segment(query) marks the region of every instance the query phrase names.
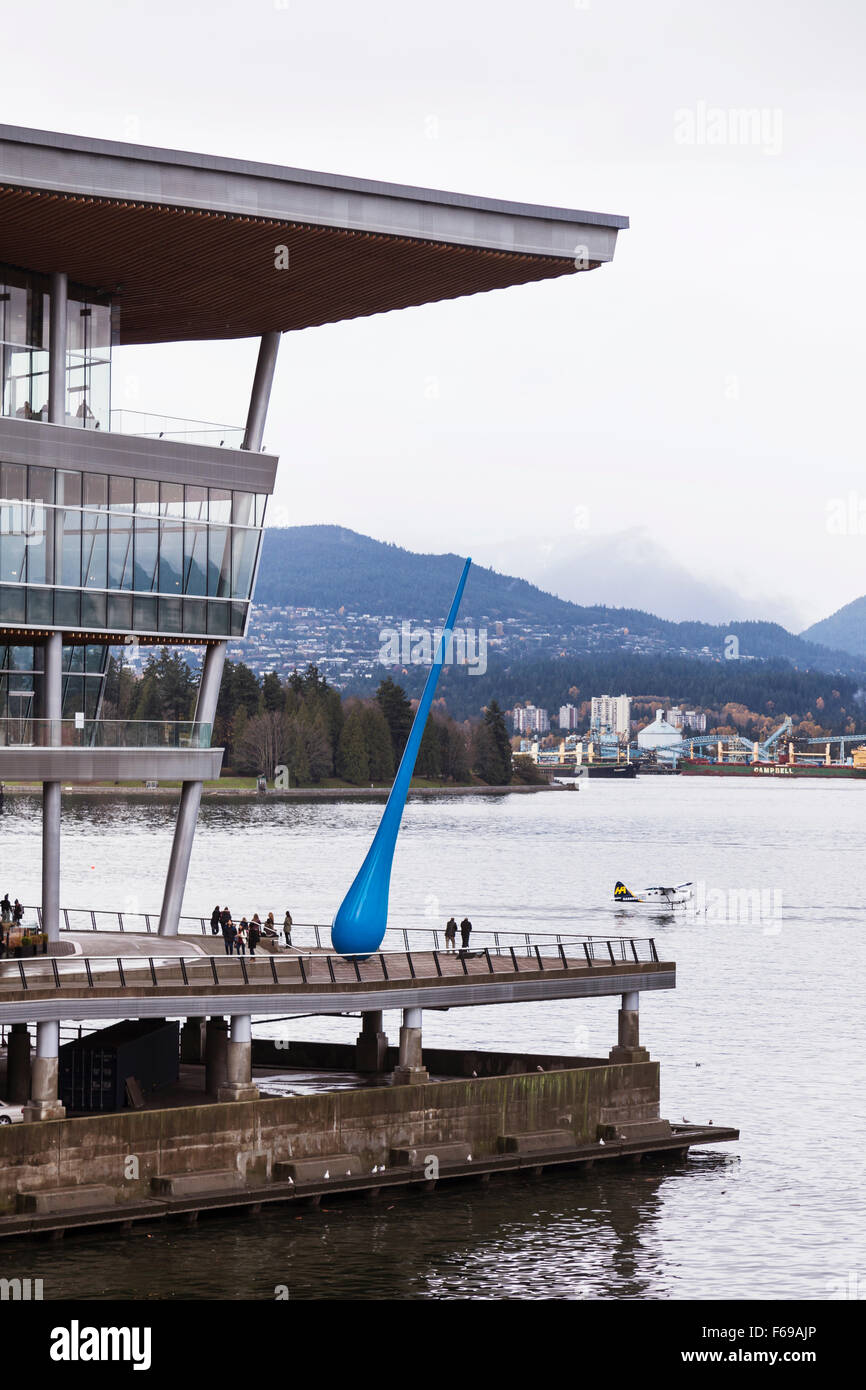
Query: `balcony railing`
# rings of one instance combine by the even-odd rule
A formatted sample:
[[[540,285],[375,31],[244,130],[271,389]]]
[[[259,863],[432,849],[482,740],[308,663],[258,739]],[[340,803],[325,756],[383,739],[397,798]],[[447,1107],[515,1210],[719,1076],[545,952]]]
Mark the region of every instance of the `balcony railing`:
[[[58,747],[69,748],[146,748],[209,749],[213,725],[194,721],[90,720],[77,718],[56,720],[13,717],[0,719],[0,748]]]
[[[190,420],[147,412],[142,412],[125,409],[113,409],[110,415],[111,431],[143,437],[192,444],[201,444],[240,450],[245,430],[241,427],[197,420]]]

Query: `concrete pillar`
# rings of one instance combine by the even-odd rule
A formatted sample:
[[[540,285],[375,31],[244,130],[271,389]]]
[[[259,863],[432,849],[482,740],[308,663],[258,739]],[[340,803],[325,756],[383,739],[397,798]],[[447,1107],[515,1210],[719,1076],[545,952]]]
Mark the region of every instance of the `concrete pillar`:
[[[228,1025],[224,1017],[213,1017],[208,1019],[206,1027],[205,1060],[205,1088],[208,1095],[216,1097],[220,1089],[227,1081]]]
[[[612,1063],[630,1063],[650,1060],[648,1051],[639,1044],[639,992],[633,991],[621,995],[622,1006],[618,1013],[618,1044],[610,1050],[609,1058]]]
[[[180,1059],[182,1063],[200,1064],[205,1062],[206,1042],[206,1021],[204,1017],[186,1019],[181,1029],[180,1040]]]
[[[233,1015],[231,1019],[231,1035],[227,1045],[226,1068],[226,1083],[218,1089],[217,1096],[218,1101],[245,1101],[254,1100],[259,1097],[259,1090],[252,1082],[251,1047],[251,1019],[249,1015]]]
[[[268,332],[261,337],[242,448],[256,452],[261,450],[268,407],[281,336],[280,332]]]
[[[383,1030],[383,1013],[380,1009],[362,1012],[362,1029],[356,1040],[356,1068],[358,1072],[377,1073],[385,1071],[388,1042],[387,1034]]]
[[[399,1035],[399,1062],[393,1073],[392,1081],[394,1085],[416,1084],[428,1081],[430,1076],[423,1064],[422,1051],[422,1010],[414,1008],[403,1010],[403,1021]]]
[[[31,1093],[31,1047],[28,1026],[23,1023],[13,1023],[7,1038],[7,1058],[6,1099],[12,1104],[24,1104],[29,1100]]]
[[[59,1073],[59,1021],[49,1021],[37,1023],[36,1055],[32,1062],[31,1085],[31,1097],[23,1112],[25,1122],[60,1119],[65,1117],[65,1108],[60,1102],[58,1093]]]

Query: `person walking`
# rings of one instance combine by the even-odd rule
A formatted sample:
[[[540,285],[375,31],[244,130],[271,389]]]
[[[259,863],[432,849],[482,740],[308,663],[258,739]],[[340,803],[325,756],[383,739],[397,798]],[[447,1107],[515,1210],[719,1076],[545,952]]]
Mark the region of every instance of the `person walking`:
[[[227,906],[225,906],[220,913],[220,923],[224,931],[227,924],[232,920],[230,912]]]
[[[228,956],[233,954],[236,934],[236,928],[230,917],[227,915],[222,923],[222,931],[225,947],[225,952]],[[228,913],[226,908],[225,913]]]
[[[283,926],[283,933],[286,947],[289,948],[292,946],[292,925],[293,925],[291,913],[288,909],[285,914]]]
[[[259,943],[262,933],[260,921],[257,914],[255,914],[248,930],[248,935],[249,953],[251,958],[255,956],[256,947]]]
[[[444,935],[446,946],[446,950],[453,952],[456,948],[456,943],[457,923],[453,916],[446,923]]]
[[[246,949],[248,926],[247,919],[243,916],[237,928],[235,943],[235,948],[238,956],[246,955]]]
[[[221,912],[218,903],[211,914],[210,923],[212,935],[216,935],[219,933],[221,926]]]
[[[0,902],[0,916],[2,916],[3,920],[10,920],[11,909],[12,905],[7,892]]]
[[[24,908],[20,902],[16,897],[12,910],[12,916],[13,924],[16,926],[20,925],[24,915]]]
[[[462,949],[468,949],[470,937],[472,930],[472,925],[468,917],[464,917],[460,925]]]

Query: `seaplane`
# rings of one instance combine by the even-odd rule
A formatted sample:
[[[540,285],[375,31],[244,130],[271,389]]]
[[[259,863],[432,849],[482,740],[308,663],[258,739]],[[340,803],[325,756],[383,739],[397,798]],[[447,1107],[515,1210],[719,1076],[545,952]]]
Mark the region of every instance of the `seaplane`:
[[[656,886],[643,889],[635,894],[621,881],[617,881],[614,890],[614,901],[617,906],[634,907],[649,907],[666,909],[686,906],[694,898],[694,885],[691,881],[671,886]]]

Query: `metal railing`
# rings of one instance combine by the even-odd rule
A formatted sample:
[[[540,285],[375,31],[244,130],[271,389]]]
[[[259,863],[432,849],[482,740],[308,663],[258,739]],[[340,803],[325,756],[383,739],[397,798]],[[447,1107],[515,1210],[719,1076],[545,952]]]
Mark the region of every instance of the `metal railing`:
[[[378,952],[362,959],[331,954],[260,954],[255,956],[49,957],[0,961],[0,992],[74,988],[109,991],[171,987],[221,989],[291,987],[310,985],[372,984],[533,973],[591,969],[608,965],[654,963],[659,961],[654,939],[596,939],[568,952],[563,944],[537,943],[526,952],[510,947],[448,952],[436,950]]]
[[[11,716],[0,720],[0,747],[26,748],[30,747],[95,748],[134,748],[209,749],[212,732],[212,724],[192,721],[47,719]]]
[[[244,427],[197,420],[190,420],[153,413],[136,411],[123,408],[110,411],[110,431],[183,443],[210,445],[216,447],[241,448],[244,435]]]
[[[631,957],[631,937],[598,937],[583,933],[526,932],[504,928],[492,929],[472,928],[469,950],[475,950],[487,945],[496,950],[514,947],[527,951],[537,945],[556,947],[561,944],[587,943],[592,947],[602,942],[607,952],[607,944],[612,942],[620,960]],[[87,908],[61,908],[61,931],[80,932],[96,931],[158,935],[159,913],[139,913]],[[382,944],[386,950],[448,950],[443,928],[395,927],[388,927]],[[330,946],[330,924],[294,922],[291,929],[293,951],[308,949],[327,950]],[[213,931],[208,917],[182,916],[179,924],[180,934],[219,937],[221,930]],[[35,918],[41,928],[41,908],[25,905],[25,912]],[[277,940],[283,942],[283,928],[278,918],[276,922]],[[260,913],[262,922],[268,914]]]

